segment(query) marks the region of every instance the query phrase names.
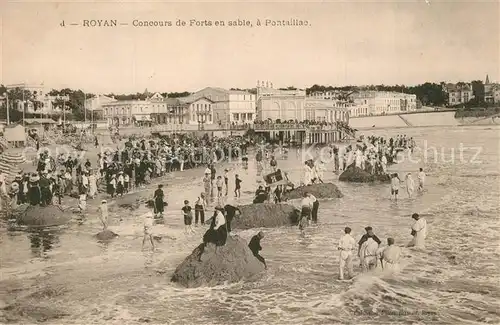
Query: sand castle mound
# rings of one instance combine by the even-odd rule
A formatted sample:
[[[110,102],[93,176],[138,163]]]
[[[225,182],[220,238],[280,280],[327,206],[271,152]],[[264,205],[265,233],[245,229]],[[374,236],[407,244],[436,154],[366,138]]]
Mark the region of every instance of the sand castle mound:
[[[117,234],[109,230],[103,230],[95,235],[96,238],[100,241],[108,241],[118,236]]]
[[[298,187],[291,191],[284,194],[283,197],[285,199],[302,199],[305,192],[309,193],[319,199],[334,198],[339,198],[343,197],[343,195],[334,183],[320,183],[319,184],[315,184],[304,186]]]
[[[243,229],[260,228],[262,227],[267,228],[278,227],[297,224],[299,213],[294,206],[287,204],[260,203],[258,204],[253,204],[238,206],[241,212],[241,214],[233,219],[231,226],[232,229]]]
[[[386,174],[387,175],[373,175],[365,171],[360,168],[353,166],[343,172],[339,177],[339,181],[347,182],[362,183],[372,183],[377,182],[390,183],[390,176]]]
[[[138,209],[141,205],[143,205],[149,200],[145,193],[129,193],[131,194],[127,194],[122,197],[118,197],[116,198],[116,202],[117,206],[123,209],[134,210]]]
[[[71,219],[71,212],[64,210],[58,206],[54,205],[47,206],[45,207],[25,204],[17,207],[11,214],[16,217],[16,223],[19,225],[43,227],[56,226],[67,224]]]
[[[248,246],[247,242],[238,236],[229,236],[224,246],[217,247],[213,244],[204,245],[204,244],[199,245],[177,268],[172,276],[171,281],[189,288],[204,286],[212,286],[225,283],[226,282],[230,283],[254,277],[260,273],[265,269],[264,265],[254,257]]]

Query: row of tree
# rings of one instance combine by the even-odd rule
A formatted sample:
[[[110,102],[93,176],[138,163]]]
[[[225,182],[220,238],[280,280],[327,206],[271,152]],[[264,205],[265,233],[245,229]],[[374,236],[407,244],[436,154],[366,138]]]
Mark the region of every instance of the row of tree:
[[[443,83],[431,83],[427,82],[416,86],[394,85],[346,86],[338,87],[318,85],[316,84],[306,89],[306,94],[310,95],[315,92],[335,91],[336,90],[348,93],[363,90],[388,91],[415,94],[424,106],[445,106],[448,102],[448,95],[444,90]],[[63,100],[57,99],[53,102],[53,107],[60,108],[64,107],[71,112],[65,118],[76,120],[84,120],[85,116],[84,102],[86,98],[93,98],[94,94],[84,93],[81,89],[76,90],[66,88],[59,90],[51,90],[48,95],[53,96],[67,96],[68,100],[63,102]],[[0,84],[0,95],[7,93],[11,103],[9,111],[11,121],[16,121],[22,119],[22,112],[16,109],[17,105],[13,104],[22,101],[29,101],[37,107],[37,92],[21,88],[14,88],[8,89],[4,86]],[[485,89],[482,81],[478,80],[471,82],[474,97],[468,105],[479,106],[484,105],[484,99]],[[142,93],[130,94],[107,94],[106,96],[113,97],[118,100],[145,100],[153,94],[146,90]],[[164,98],[177,98],[189,96],[189,91],[180,92],[160,93]],[[3,101],[3,106],[0,112],[0,118],[5,119],[6,115],[5,102]],[[244,90],[256,95],[256,88],[247,89],[231,88],[231,90]],[[279,89],[283,90],[296,90],[297,88],[293,86],[284,87]],[[87,112],[88,118],[91,112]],[[460,86],[459,82],[456,86]]]
[[[447,94],[443,89],[442,84],[432,83],[426,82],[426,83],[414,86],[396,85],[386,85],[382,84],[378,85],[360,86],[345,86],[339,87],[316,85],[306,89],[306,94],[310,95],[315,92],[336,91],[334,90],[345,92],[352,92],[365,90],[376,91],[398,92],[416,95],[423,105],[430,106],[444,106],[447,102]]]

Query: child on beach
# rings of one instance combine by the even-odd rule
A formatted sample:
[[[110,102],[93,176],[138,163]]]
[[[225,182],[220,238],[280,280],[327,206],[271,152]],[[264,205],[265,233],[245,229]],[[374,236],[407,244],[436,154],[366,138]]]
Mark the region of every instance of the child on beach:
[[[125,173],[124,176],[124,190],[126,194],[127,192],[128,194],[129,190],[130,177],[128,173]]]
[[[241,179],[240,179],[238,174],[236,174],[235,177],[235,187],[234,194],[235,192],[235,197],[241,197],[241,183],[242,183]]]
[[[103,225],[103,231],[106,230],[107,230],[108,222],[108,209],[107,202],[106,200],[102,200],[99,208],[100,216],[100,220]]]
[[[85,193],[81,193],[79,197],[79,202],[78,207],[81,214],[83,214],[86,210],[86,203],[87,195]]]
[[[418,178],[418,183],[419,181],[418,189],[419,191],[423,191],[424,190],[424,186],[426,174],[423,172],[423,168],[421,168],[419,169]]]
[[[397,200],[398,192],[400,185],[401,180],[400,179],[397,173],[393,173],[391,176],[391,198],[394,194],[394,198],[396,202]]]
[[[228,169],[225,169],[224,172],[224,176],[225,192],[225,196],[229,195],[228,194],[228,184],[229,180],[228,173]]]
[[[144,244],[148,238],[152,246],[152,250],[154,251],[155,249],[155,245],[154,245],[152,229],[154,224],[154,218],[153,220],[154,215],[153,213],[154,203],[151,199],[150,201],[146,202],[146,206],[150,209],[144,216],[144,235],[142,245],[142,249],[144,249]]]
[[[410,197],[411,199],[412,194],[414,191],[414,181],[410,172],[406,176],[406,187],[409,199]]]
[[[201,193],[196,202],[195,203],[195,226],[198,226],[198,221],[200,221],[201,225],[204,225],[205,221],[205,209],[207,205],[207,204],[204,193]]]
[[[186,235],[188,232],[195,233],[194,229],[192,227],[192,218],[193,220],[192,213],[192,209],[189,205],[189,201],[187,200],[184,201],[184,206],[181,210],[183,211],[184,220],[185,230]]]
[[[223,183],[222,177],[221,176],[217,176],[216,184],[218,193],[218,196],[219,198],[222,197]]]

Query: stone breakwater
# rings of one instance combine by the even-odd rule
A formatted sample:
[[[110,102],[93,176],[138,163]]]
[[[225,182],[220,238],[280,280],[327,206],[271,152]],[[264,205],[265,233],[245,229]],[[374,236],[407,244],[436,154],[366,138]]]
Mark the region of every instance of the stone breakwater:
[[[428,112],[394,115],[376,116],[354,117],[350,119],[349,123],[351,127],[359,129],[376,128],[396,128],[419,127],[444,126],[477,125],[483,125],[494,124],[491,118],[455,118],[455,111],[446,111],[442,112],[438,111],[428,111]]]

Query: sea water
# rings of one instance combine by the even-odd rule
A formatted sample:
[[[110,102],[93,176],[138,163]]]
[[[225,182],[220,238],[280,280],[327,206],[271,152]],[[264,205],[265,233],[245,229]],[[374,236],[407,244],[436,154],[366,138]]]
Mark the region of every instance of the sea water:
[[[84,224],[33,233],[7,231],[2,227],[0,234],[0,303],[15,304],[26,313],[16,316],[17,323],[38,320],[36,310],[54,310],[54,316],[45,316],[50,324],[263,324],[496,324],[500,322],[499,299],[499,196],[500,194],[499,127],[453,127],[449,128],[412,128],[376,131],[376,135],[391,136],[404,133],[415,138],[417,145],[428,149],[427,154],[390,166],[389,170],[399,173],[401,179],[411,171],[415,180],[419,166],[427,173],[425,192],[409,200],[403,188],[397,203],[391,200],[389,185],[375,185],[339,183],[332,164],[327,164],[324,180],[336,183],[344,194],[343,198],[320,202],[319,225],[307,229],[307,237],[301,238],[296,227],[265,229],[262,254],[270,267],[263,277],[253,282],[242,282],[210,288],[185,289],[169,282],[173,270],[199,244],[205,228],[196,228],[196,235],[184,235],[180,208],[184,199],[194,201],[203,188],[201,170],[174,173],[165,179],[167,201],[166,225],[155,225],[154,232],[163,236],[156,252],[142,251],[142,211],[128,212],[110,209],[111,229],[121,235],[109,244],[98,244],[92,236],[100,230],[98,218],[90,216]],[[418,251],[404,248],[400,274],[394,276],[375,273],[360,274],[352,281],[338,282],[338,241],[346,226],[351,227],[356,241],[364,232],[364,227],[369,225],[383,242],[391,236],[403,247],[410,239],[411,215],[419,212],[428,222],[427,249]],[[237,163],[231,164],[229,197],[235,172],[242,178],[242,198],[234,203],[249,203],[257,185],[255,162],[251,159],[247,170]],[[287,160],[278,160],[279,168],[288,171],[292,179],[299,181],[302,166],[292,149]],[[261,229],[235,232],[248,239]],[[450,159],[452,148],[455,152],[455,162]],[[355,258],[355,272],[359,274],[358,262]],[[463,158],[458,157],[462,146]]]

